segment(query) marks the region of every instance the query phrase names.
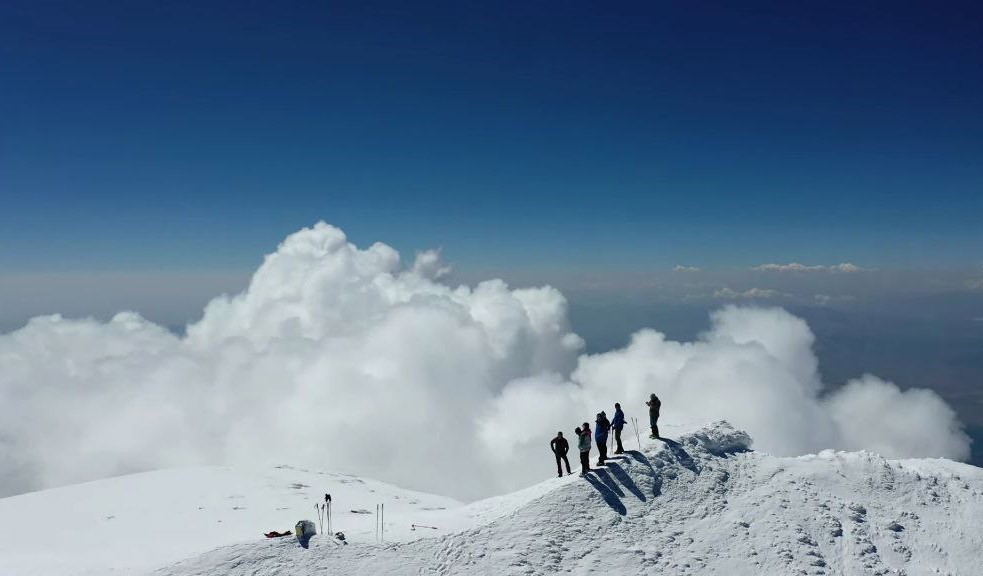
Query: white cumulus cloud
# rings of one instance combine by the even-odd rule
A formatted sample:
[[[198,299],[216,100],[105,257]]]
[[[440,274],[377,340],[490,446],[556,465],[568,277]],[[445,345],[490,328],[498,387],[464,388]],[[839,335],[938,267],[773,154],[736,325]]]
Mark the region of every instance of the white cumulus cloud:
[[[840,295],[818,294],[814,294],[813,297],[814,301],[820,305],[825,306],[839,302],[849,302],[855,299],[852,295]]]
[[[181,337],[132,313],[119,313],[109,322],[48,316],[34,318],[19,330],[0,335],[0,495],[155,468],[200,463],[299,463],[366,475],[466,499],[512,489],[549,475],[554,463],[546,445],[557,429],[567,431],[618,400],[644,423],[644,399],[653,391],[663,396],[665,420],[683,422],[725,418],[755,435],[757,448],[781,454],[798,454],[825,448],[873,448],[892,455],[966,457],[969,443],[951,409],[931,391],[900,391],[893,385],[868,375],[829,395],[819,379],[812,334],[803,321],[779,309],[726,307],[714,314],[709,331],[694,342],[673,342],[654,330],[639,331],[626,348],[596,355],[581,355],[585,343],[569,328],[565,296],[553,288],[512,289],[499,279],[456,288],[438,282],[444,267],[436,253],[421,253],[409,267],[389,245],[353,246],[341,230],[322,223],[291,235],[261,264],[243,293],[215,298]]]
[[[727,287],[714,291],[714,298],[725,300],[736,300],[743,299],[747,300],[762,299],[770,299],[780,297],[787,297],[791,296],[773,289],[751,288],[742,292],[735,291]]]
[[[868,270],[851,263],[843,263],[831,265],[806,265],[793,262],[786,264],[769,263],[752,267],[751,271],[780,272],[823,272],[846,273],[856,273]]]
[[[673,271],[678,272],[699,272],[701,268],[693,266],[678,265],[673,268]]]

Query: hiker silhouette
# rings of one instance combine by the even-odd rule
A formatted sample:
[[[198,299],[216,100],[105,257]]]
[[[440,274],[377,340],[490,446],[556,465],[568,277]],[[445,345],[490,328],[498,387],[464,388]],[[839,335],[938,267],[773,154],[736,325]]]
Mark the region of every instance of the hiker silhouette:
[[[604,412],[597,413],[596,420],[595,439],[599,452],[599,457],[597,463],[598,466],[604,465],[607,455],[607,443],[609,430],[611,425]]]
[[[624,453],[621,437],[622,430],[625,425],[625,416],[623,411],[622,411],[620,403],[615,403],[615,413],[611,423],[611,427],[614,431],[614,437],[616,445],[615,454],[620,454]]]
[[[660,438],[658,425],[658,421],[660,414],[661,402],[655,393],[652,393],[649,400],[645,403],[649,408],[650,423],[651,429],[651,438],[657,439]]]
[[[567,441],[563,436],[562,431],[558,431],[557,436],[550,441],[550,446],[555,456],[558,473],[558,477],[562,477],[561,459],[565,465],[568,474],[571,474],[570,464],[567,458],[567,454],[569,449],[569,445]]]

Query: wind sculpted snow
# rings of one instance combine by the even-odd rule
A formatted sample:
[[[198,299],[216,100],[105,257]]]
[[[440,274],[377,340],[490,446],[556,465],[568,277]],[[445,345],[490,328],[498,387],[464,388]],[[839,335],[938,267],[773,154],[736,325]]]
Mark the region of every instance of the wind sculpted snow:
[[[706,334],[691,342],[673,342],[652,328],[636,333],[624,349],[582,356],[583,342],[568,323],[566,298],[551,287],[511,288],[498,279],[455,288],[443,282],[447,269],[436,252],[423,252],[409,265],[388,245],[354,246],[340,229],[321,223],[288,236],[257,270],[244,293],[214,298],[182,338],[132,313],[122,312],[108,322],[50,316],[35,318],[20,330],[0,335],[0,496],[118,475],[175,466],[288,462],[354,473],[467,500],[517,490],[549,474],[553,463],[546,445],[559,429],[571,436],[573,427],[618,402],[645,427],[644,398],[659,393],[667,423],[727,419],[755,436],[756,448],[778,455],[797,455],[826,449],[872,449],[890,457],[968,457],[970,443],[952,409],[932,391],[906,390],[867,374],[832,392],[821,380],[811,332],[804,321],[780,309],[726,307],[713,314]]]

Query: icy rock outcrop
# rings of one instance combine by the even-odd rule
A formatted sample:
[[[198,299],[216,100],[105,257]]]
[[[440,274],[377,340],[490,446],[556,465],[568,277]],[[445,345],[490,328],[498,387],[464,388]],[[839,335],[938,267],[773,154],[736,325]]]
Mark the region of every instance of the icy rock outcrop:
[[[680,438],[680,444],[717,456],[724,456],[751,450],[752,444],[752,439],[745,431],[736,429],[726,421],[717,421],[693,433]]]

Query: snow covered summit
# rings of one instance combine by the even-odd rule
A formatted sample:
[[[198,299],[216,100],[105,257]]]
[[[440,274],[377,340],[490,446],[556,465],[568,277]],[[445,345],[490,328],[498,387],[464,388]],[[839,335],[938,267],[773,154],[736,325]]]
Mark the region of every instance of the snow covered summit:
[[[983,470],[943,460],[890,461],[873,454],[825,452],[815,456],[780,458],[750,451],[750,437],[722,422],[666,442],[652,441],[641,451],[625,454],[583,479],[575,476],[548,481],[522,492],[445,511],[431,521],[471,526],[433,537],[387,543],[359,542],[343,547],[321,538],[306,551],[290,541],[256,542],[225,547],[159,571],[160,576],[275,574],[523,574],[570,573],[778,575],[797,574],[979,574],[978,555],[983,539],[977,528],[983,509]]]
[[[180,469],[123,477],[0,500],[0,574],[56,573],[61,574],[153,573],[162,576],[365,574],[525,574],[568,573],[780,575],[791,574],[979,574],[977,555],[983,544],[977,527],[983,512],[983,469],[944,460],[888,460],[870,453],[823,452],[813,456],[782,458],[752,451],[749,435],[722,422],[689,431],[667,427],[676,440],[643,440],[641,449],[615,458],[583,479],[577,475],[550,479],[521,491],[465,505],[450,499],[407,491],[367,479],[284,467],[258,472],[213,468]],[[334,529],[346,532],[350,546],[318,535],[305,550],[292,538],[264,540],[263,531],[289,529],[300,518],[316,519],[312,504],[329,490],[335,498]],[[376,503],[386,503],[386,542],[375,541]]]

